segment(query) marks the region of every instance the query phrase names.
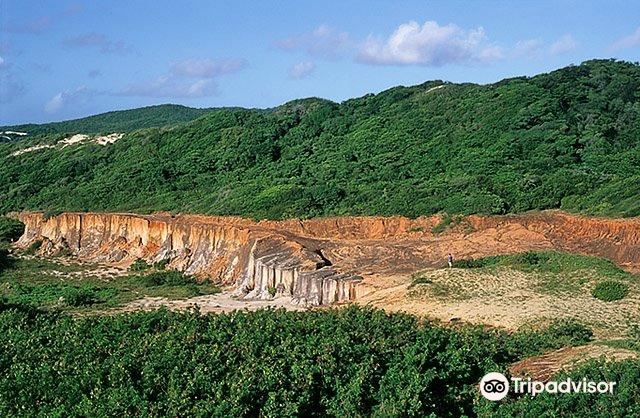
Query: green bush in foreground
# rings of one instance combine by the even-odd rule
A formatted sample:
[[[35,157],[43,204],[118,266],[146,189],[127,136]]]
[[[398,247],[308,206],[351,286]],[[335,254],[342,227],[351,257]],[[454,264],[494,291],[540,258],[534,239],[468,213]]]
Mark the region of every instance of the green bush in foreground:
[[[86,287],[69,287],[65,292],[63,298],[65,303],[70,306],[76,307],[80,307],[89,306],[100,302],[95,290],[94,288],[84,286]]]
[[[164,310],[120,315],[79,317],[39,312],[30,308],[0,305],[0,416],[28,415],[80,417],[180,416],[245,417],[383,416],[448,417],[475,416],[478,396],[476,384],[487,371],[504,371],[509,363],[521,358],[530,348],[524,347],[533,337],[525,340],[498,330],[484,330],[477,327],[443,328],[420,322],[412,316],[356,307],[303,312],[269,310],[212,315],[193,313],[172,313]],[[557,342],[543,336],[537,350],[555,348]]]
[[[629,289],[627,285],[623,283],[609,280],[598,283],[593,289],[592,292],[592,296],[603,301],[613,301],[620,300],[626,297],[629,291]]]
[[[151,265],[147,263],[144,259],[140,258],[138,258],[129,266],[129,270],[131,271],[138,272],[145,271],[151,268]]]
[[[541,417],[623,418],[640,416],[640,366],[640,361],[634,359],[618,362],[591,361],[568,373],[562,373],[553,380],[563,380],[568,377],[576,381],[586,378],[593,381],[612,381],[617,382],[613,394],[590,394],[586,393],[570,394],[540,394],[535,397],[525,396],[515,399],[508,397],[500,402],[491,402],[479,397],[479,401],[476,409],[478,416],[486,418]]]

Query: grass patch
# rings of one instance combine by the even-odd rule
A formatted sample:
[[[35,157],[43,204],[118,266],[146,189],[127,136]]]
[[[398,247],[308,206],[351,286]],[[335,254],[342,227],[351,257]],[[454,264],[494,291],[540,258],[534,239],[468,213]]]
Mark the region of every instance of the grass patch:
[[[579,271],[590,270],[598,275],[612,278],[627,279],[633,279],[634,275],[621,269],[611,261],[603,258],[551,251],[544,252],[528,252],[506,255],[493,256],[476,259],[472,259],[458,260],[454,261],[454,267],[465,268],[480,268],[496,266],[507,266],[525,272],[536,272],[562,274],[578,272]]]
[[[454,267],[468,269],[482,269],[489,271],[505,267],[527,273],[532,273],[536,275],[537,283],[537,290],[549,294],[576,294],[583,291],[585,285],[604,279],[630,282],[638,277],[634,274],[624,271],[612,262],[603,258],[558,252],[550,251],[546,252],[528,252],[506,255],[493,256],[476,259],[454,260]]]
[[[175,271],[157,271],[146,274],[138,274],[111,278],[97,277],[96,272],[99,266],[92,264],[73,264],[67,265],[58,263],[56,259],[35,258],[31,259],[17,259],[10,256],[11,266],[5,269],[0,269],[0,298],[11,304],[29,306],[52,310],[69,310],[73,311],[116,307],[146,296],[153,297],[165,297],[171,299],[180,299],[220,292],[219,286],[206,282],[200,283],[194,278]]]
[[[410,285],[409,284],[409,288],[412,288],[418,285],[425,284],[432,284],[433,280],[429,278],[420,276],[414,276]]]
[[[607,280],[599,283],[593,288],[592,292],[592,296],[603,301],[607,302],[620,300],[624,298],[628,295],[629,289],[628,285],[620,282],[611,280]]]
[[[433,278],[418,275],[414,275],[411,283],[408,287],[409,292],[407,296],[418,298],[422,297],[426,295],[440,299],[459,300],[464,300],[469,298],[468,294],[465,290],[463,286],[458,286],[454,284],[444,283]]]

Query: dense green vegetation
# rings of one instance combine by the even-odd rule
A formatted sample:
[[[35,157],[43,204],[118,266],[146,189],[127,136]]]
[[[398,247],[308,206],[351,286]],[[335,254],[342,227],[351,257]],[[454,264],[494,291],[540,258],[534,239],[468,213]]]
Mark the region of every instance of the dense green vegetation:
[[[611,280],[607,280],[599,283],[594,287],[592,291],[592,295],[597,298],[604,301],[613,301],[620,300],[626,297],[629,292],[629,288],[626,284],[616,281]]]
[[[586,378],[595,381],[612,381],[617,382],[616,389],[613,395],[573,394],[541,394],[533,398],[525,396],[510,402],[495,402],[483,401],[477,409],[479,416],[501,418],[524,417],[573,417],[590,418],[613,417],[635,417],[640,416],[640,405],[637,401],[640,397],[640,360],[629,360],[616,363],[605,363],[601,361],[593,361],[567,373],[561,373],[556,380],[562,380],[569,377],[576,381]]]
[[[28,133],[29,137],[38,135],[79,133],[92,134],[120,132],[128,132],[144,128],[159,127],[191,121],[211,111],[211,109],[203,109],[191,108],[179,105],[171,105],[167,104],[128,110],[114,111],[75,120],[42,124],[30,124],[0,127],[0,131],[8,130]]]
[[[9,247],[10,243],[18,239],[22,234],[24,230],[24,226],[21,222],[11,219],[3,217],[0,217],[0,275],[4,270],[13,266],[14,260],[9,255]]]
[[[22,234],[24,230],[24,224],[16,220],[9,218],[4,217],[0,217],[0,243],[8,243],[17,240]]]
[[[509,362],[532,353],[532,338],[538,341],[537,351],[557,347],[557,334],[542,332],[525,337],[476,328],[445,329],[418,323],[414,317],[359,308],[296,312],[266,310],[253,313],[238,312],[217,315],[181,314],[163,311],[101,317],[74,318],[3,305],[0,311],[0,415],[79,416],[400,416],[473,416],[478,396],[475,384],[486,371],[503,370]],[[575,337],[577,343],[585,342],[578,332]]]
[[[134,131],[110,147],[89,144],[29,152],[14,158],[6,155],[22,147],[22,141],[0,144],[0,211],[27,209],[118,211],[172,211],[242,215],[260,218],[307,217],[329,215],[365,214],[414,216],[439,212],[455,213],[501,213],[553,208],[598,215],[640,216],[640,65],[609,60],[596,60],[529,78],[512,78],[490,85],[452,84],[435,81],[412,87],[398,87],[338,104],[318,99],[298,100],[268,111],[237,109],[216,109],[189,123],[168,127]]]

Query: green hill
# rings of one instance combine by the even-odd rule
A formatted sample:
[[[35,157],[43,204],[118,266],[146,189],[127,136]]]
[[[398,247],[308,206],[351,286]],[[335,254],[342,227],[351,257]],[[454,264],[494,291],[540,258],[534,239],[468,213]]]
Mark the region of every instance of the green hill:
[[[32,136],[36,135],[78,133],[93,134],[119,132],[128,132],[138,129],[154,127],[160,127],[193,120],[212,110],[210,109],[198,109],[179,105],[165,104],[128,110],[114,111],[74,120],[42,124],[29,124],[1,127],[0,131],[12,131],[25,132]]]
[[[34,151],[15,156],[8,154],[26,146],[22,141],[0,144],[0,211],[28,209],[55,210],[153,211],[158,210],[239,215],[272,218],[362,214],[415,216],[443,211],[451,213],[504,213],[553,208],[598,215],[640,216],[640,65],[610,60],[594,60],[538,76],[507,79],[491,85],[453,84],[434,81],[411,87],[400,87],[339,103],[316,99],[298,100],[270,110],[216,109],[189,123],[130,132],[113,145],[86,144]],[[60,137],[52,136],[43,139],[52,145]]]

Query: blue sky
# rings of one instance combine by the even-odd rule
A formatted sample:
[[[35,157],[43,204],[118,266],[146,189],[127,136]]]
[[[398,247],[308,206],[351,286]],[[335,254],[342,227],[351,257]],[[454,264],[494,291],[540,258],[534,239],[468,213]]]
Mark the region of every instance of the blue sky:
[[[63,120],[107,111],[164,103],[176,103],[197,107],[241,106],[246,107],[273,107],[295,98],[315,96],[339,101],[399,85],[411,85],[434,79],[462,82],[490,83],[506,77],[537,74],[593,58],[613,58],[640,61],[640,1],[376,1],[141,1],[87,1],[1,0],[0,5],[0,124],[9,124]]]

